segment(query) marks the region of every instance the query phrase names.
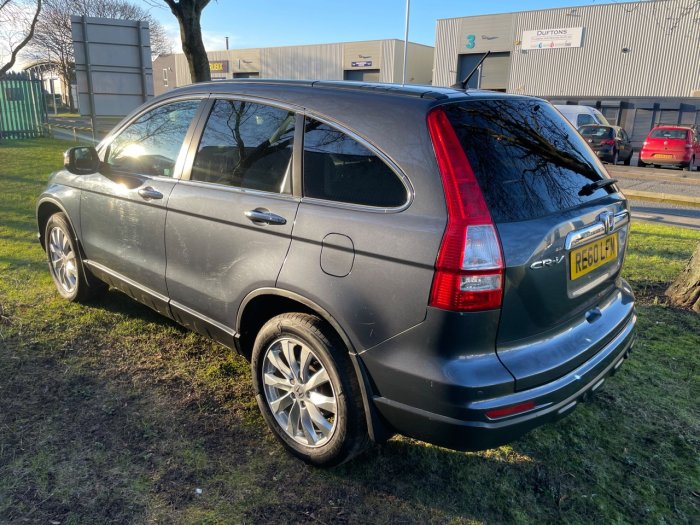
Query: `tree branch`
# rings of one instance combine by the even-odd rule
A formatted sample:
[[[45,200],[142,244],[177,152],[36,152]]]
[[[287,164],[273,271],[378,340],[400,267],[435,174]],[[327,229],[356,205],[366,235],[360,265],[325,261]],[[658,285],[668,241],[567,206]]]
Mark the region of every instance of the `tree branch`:
[[[28,33],[24,39],[16,46],[12,49],[9,62],[0,68],[0,76],[4,75],[8,71],[14,66],[18,54],[24,46],[26,46],[33,37],[36,25],[38,20],[42,5],[42,0],[38,0],[37,8]],[[3,7],[9,2],[5,2],[2,7]]]

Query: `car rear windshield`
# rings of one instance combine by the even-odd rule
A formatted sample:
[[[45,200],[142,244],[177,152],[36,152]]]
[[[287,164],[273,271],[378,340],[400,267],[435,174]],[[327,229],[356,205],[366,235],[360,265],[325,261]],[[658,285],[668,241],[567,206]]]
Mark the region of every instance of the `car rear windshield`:
[[[592,126],[585,126],[579,129],[579,131],[582,135],[586,137],[597,138],[613,138],[613,129],[608,127]]]
[[[685,140],[687,138],[688,130],[670,129],[656,129],[651,132],[650,137],[652,138],[675,139]]]
[[[551,105],[543,101],[524,99],[495,99],[462,102],[444,106],[445,112],[453,126],[479,183],[494,220],[498,222],[511,222],[532,219],[569,209],[600,198],[617,190],[610,186],[595,189],[585,186],[605,177],[586,142]]]

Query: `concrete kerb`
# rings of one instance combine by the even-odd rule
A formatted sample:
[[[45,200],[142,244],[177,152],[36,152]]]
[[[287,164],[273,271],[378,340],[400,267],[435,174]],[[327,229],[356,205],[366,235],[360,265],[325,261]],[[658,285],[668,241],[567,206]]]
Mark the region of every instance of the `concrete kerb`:
[[[651,192],[623,189],[622,192],[627,198],[649,201],[673,204],[692,207],[700,207],[700,197],[686,196],[674,194]]]

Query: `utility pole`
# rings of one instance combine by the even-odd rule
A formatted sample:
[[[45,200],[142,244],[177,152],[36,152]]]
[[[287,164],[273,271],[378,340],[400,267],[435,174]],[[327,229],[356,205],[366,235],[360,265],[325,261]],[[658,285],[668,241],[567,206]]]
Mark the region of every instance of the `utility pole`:
[[[404,46],[403,59],[403,72],[402,85],[406,85],[407,67],[408,43],[409,26],[410,0],[406,0],[405,30]]]

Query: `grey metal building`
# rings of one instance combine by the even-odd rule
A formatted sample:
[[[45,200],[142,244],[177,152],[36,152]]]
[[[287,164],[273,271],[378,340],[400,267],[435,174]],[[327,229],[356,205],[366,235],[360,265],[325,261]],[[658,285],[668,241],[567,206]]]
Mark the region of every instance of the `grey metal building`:
[[[311,45],[213,51],[208,53],[212,79],[250,78],[254,77],[295,79],[372,81],[393,83],[402,81],[404,41],[395,39]],[[155,95],[192,82],[184,53],[159,56],[153,63]],[[432,77],[434,47],[409,42],[406,82],[414,84],[430,84]]]
[[[695,0],[658,0],[594,5],[438,20],[436,35],[434,85],[450,86],[462,79],[487,50],[493,51],[482,68],[480,87],[545,97],[619,97],[700,97],[700,3]]]

